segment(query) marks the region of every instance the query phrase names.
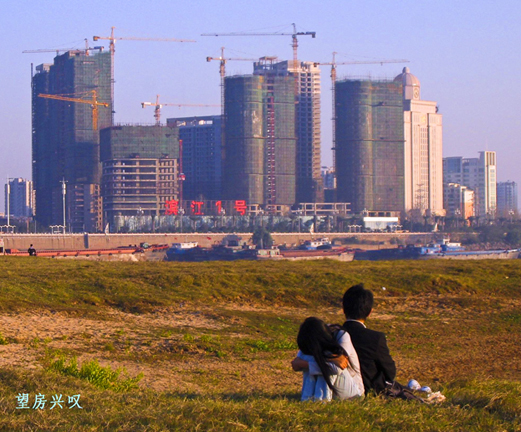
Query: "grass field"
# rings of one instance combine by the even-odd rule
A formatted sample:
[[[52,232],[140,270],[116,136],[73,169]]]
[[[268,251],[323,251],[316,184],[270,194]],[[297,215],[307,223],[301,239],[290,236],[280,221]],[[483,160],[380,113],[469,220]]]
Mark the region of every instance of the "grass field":
[[[521,431],[521,261],[350,262],[261,263],[249,262],[185,264],[156,262],[124,263],[65,261],[35,258],[0,258],[0,431],[132,431],[205,430],[343,431]],[[300,403],[299,398],[301,375],[290,370],[289,363],[296,353],[296,332],[306,316],[320,316],[328,322],[342,323],[341,298],[346,288],[362,281],[376,293],[376,306],[367,326],[385,332],[398,368],[398,381],[406,383],[411,377],[448,397],[445,403],[429,406],[370,397],[358,402]],[[28,394],[31,408],[38,393],[46,397],[44,409],[18,409],[17,395]],[[80,394],[79,407],[69,408],[68,396]],[[50,409],[52,396],[62,395],[65,402]]]

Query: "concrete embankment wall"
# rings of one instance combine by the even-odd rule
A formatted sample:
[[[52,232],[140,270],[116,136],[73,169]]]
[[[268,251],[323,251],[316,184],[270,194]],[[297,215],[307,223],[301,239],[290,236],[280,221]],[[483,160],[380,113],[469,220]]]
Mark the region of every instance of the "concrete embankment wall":
[[[12,249],[27,250],[32,243],[37,250],[76,250],[114,248],[119,246],[138,245],[143,242],[151,244],[169,244],[179,242],[195,241],[205,248],[221,241],[228,233],[164,234],[34,234],[0,234],[6,249]],[[391,234],[383,233],[315,233],[314,238],[328,237],[330,240],[357,237],[360,241],[383,242],[387,244],[391,238],[399,239],[406,244],[419,242],[424,243],[432,242],[434,235],[430,233],[395,233]],[[293,245],[311,239],[310,233],[273,233],[272,236],[276,244],[282,244]],[[252,233],[238,233],[241,238],[246,241],[251,238]],[[376,244],[370,248],[377,248]]]

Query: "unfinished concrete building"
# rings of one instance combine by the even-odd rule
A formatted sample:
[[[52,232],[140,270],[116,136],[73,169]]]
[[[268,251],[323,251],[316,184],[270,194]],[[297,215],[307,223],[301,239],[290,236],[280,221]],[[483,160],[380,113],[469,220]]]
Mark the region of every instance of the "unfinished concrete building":
[[[165,126],[115,126],[101,130],[101,139],[101,157],[103,170],[102,179],[102,188],[104,223],[109,224],[112,229],[124,224],[120,221],[127,217],[150,217],[154,218],[165,214],[167,202],[178,199],[178,171],[179,141],[177,128]]]
[[[336,153],[337,201],[351,202],[353,212],[372,211],[404,211],[404,108],[401,82],[382,80],[344,80],[336,83]]]
[[[32,79],[32,113],[33,135],[32,147],[33,161],[33,178],[36,197],[36,217],[39,223],[45,226],[56,225],[63,225],[63,198],[61,181],[65,180],[66,186],[65,226],[73,232],[95,232],[101,229],[99,188],[100,180],[99,129],[110,126],[112,121],[111,82],[111,60],[110,53],[76,50],[55,57],[53,64],[43,64],[36,67],[36,72]],[[91,104],[67,100],[56,100],[39,97],[40,94],[48,94],[60,97],[86,101],[91,98],[94,90],[98,101],[109,106],[99,106],[97,113],[97,127],[93,117],[94,113]]]
[[[292,76],[268,74],[269,75],[249,75],[226,77],[225,82],[225,141],[223,171],[223,191],[224,199],[233,200],[245,200],[248,205],[263,205],[269,211],[279,205],[291,205],[295,203],[296,159],[294,80]]]
[[[320,106],[321,84],[320,69],[318,65],[312,62],[299,62],[295,69],[293,61],[278,61],[272,57],[265,57],[254,63],[254,75],[273,76],[288,76],[294,79],[294,92],[296,96],[296,121],[295,126],[296,140],[296,202],[324,202],[324,189],[321,174],[321,115]]]

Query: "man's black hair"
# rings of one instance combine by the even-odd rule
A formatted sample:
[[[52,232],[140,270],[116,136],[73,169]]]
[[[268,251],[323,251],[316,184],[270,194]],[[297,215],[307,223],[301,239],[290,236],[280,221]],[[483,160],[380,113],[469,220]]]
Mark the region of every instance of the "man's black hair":
[[[374,301],[373,294],[370,290],[365,289],[363,284],[360,284],[353,286],[346,291],[343,297],[343,307],[344,313],[347,319],[353,319],[358,320],[367,318],[372,310]]]

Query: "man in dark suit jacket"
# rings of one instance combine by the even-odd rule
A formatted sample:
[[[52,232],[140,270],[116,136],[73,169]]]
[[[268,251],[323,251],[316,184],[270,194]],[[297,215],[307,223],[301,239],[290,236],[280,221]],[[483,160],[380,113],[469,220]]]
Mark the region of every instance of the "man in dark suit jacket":
[[[377,393],[382,392],[385,388],[386,382],[393,382],[396,375],[396,369],[395,364],[390,354],[384,333],[368,329],[365,325],[365,321],[372,311],[374,301],[372,292],[364,288],[363,283],[349,288],[344,295],[343,300],[343,309],[347,320],[342,326],[349,334],[359,358],[362,376],[366,394],[373,390]]]

